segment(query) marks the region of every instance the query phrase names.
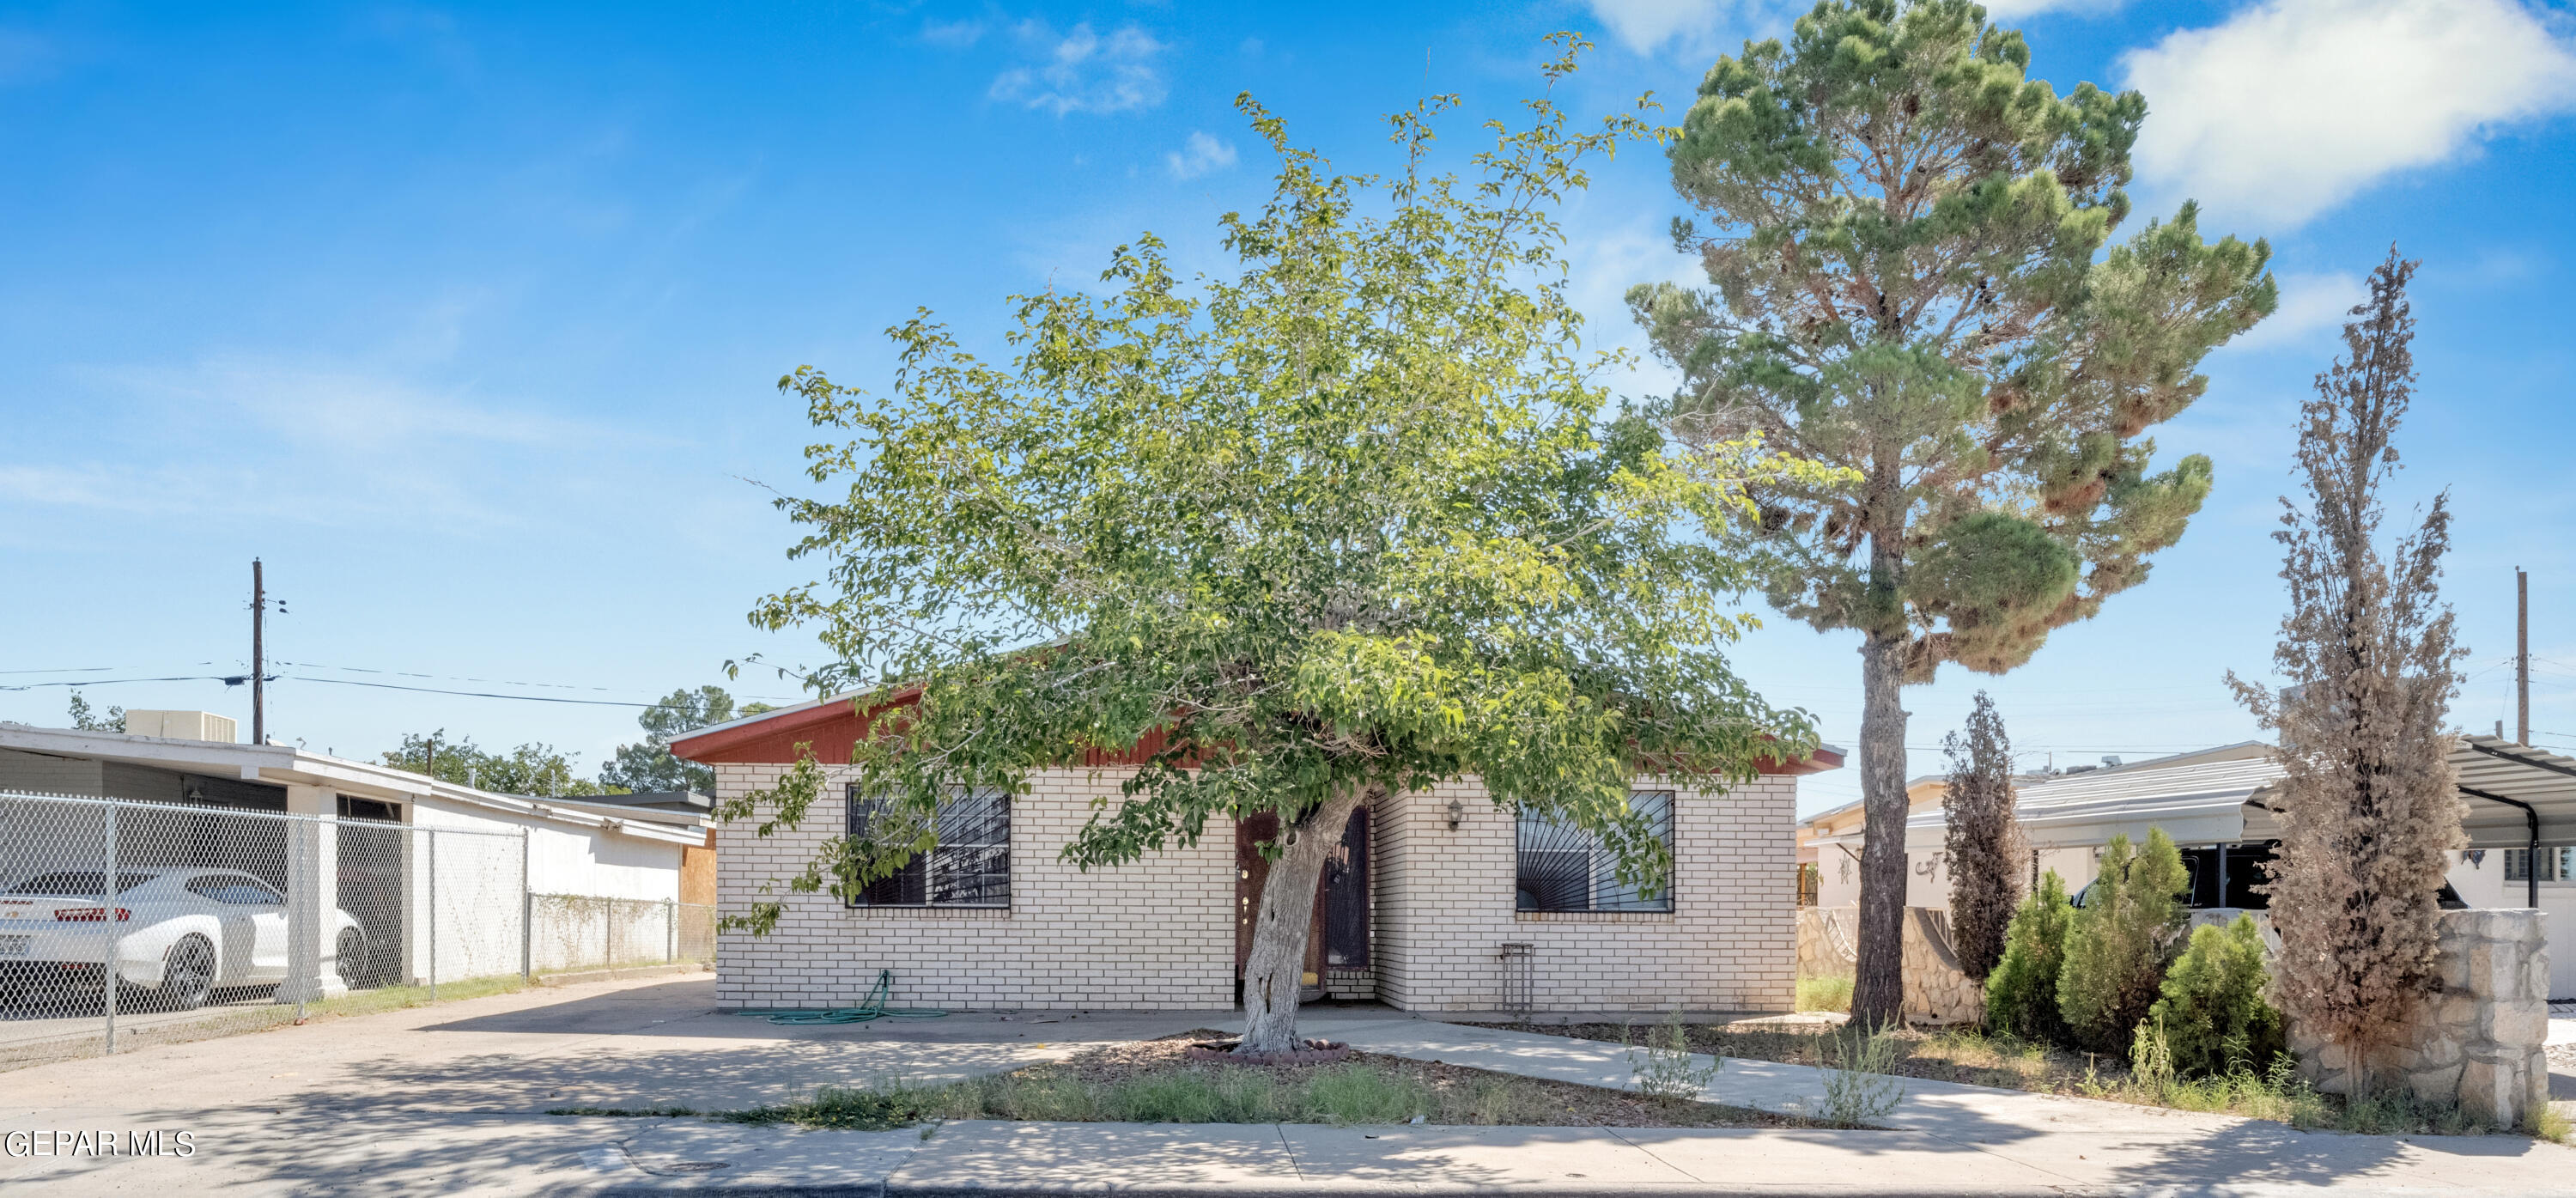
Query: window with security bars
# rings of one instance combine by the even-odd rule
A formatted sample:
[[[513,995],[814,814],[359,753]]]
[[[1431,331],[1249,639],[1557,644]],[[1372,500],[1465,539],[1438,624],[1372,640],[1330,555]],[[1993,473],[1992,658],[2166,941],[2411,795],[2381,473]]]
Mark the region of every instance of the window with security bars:
[[[937,810],[934,846],[889,875],[866,885],[850,902],[850,906],[1007,908],[1010,904],[1009,804],[1007,792],[999,790],[956,791]],[[849,832],[854,838],[867,835],[872,820],[884,809],[883,801],[863,797],[854,783],[848,790]]]
[[[2576,880],[2576,847],[2546,847],[2539,850],[2539,882],[2558,882]],[[2534,854],[2529,849],[2508,849],[2504,851],[2505,880],[2511,882],[2530,882]]]
[[[1592,834],[1564,822],[1525,812],[1518,819],[1516,907],[1524,912],[1672,912],[1672,888],[1669,881],[1651,895],[1618,878],[1616,857]],[[1641,791],[1630,795],[1631,808],[1646,819],[1669,853],[1673,843],[1673,793],[1668,791]]]

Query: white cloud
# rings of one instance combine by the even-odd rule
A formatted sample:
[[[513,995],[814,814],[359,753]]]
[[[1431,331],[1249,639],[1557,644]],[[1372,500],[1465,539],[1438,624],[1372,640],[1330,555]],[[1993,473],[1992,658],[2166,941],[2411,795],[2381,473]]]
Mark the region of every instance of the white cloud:
[[[1150,108],[1162,101],[1168,91],[1157,62],[1168,47],[1134,25],[1124,26],[1102,37],[1088,23],[1078,24],[1060,37],[1043,21],[1031,19],[1014,30],[1023,50],[1038,61],[1004,71],[994,80],[989,94],[996,99],[1051,111],[1060,116],[1075,112],[1112,113]]]
[[[2275,277],[2281,292],[2276,312],[2230,346],[2261,349],[2305,344],[2322,331],[2338,329],[2349,317],[2349,310],[2367,297],[2366,285],[2359,276],[2346,272],[2315,274],[2280,274]]]
[[[2101,15],[2123,8],[2126,0],[1983,0],[1991,21],[2000,22],[2053,11],[2064,11],[2085,15]]]
[[[1176,179],[1188,179],[1233,166],[1237,160],[1237,152],[1232,146],[1203,132],[1193,131],[1189,136],[1183,149],[1166,153],[1167,165]]]
[[[2142,180],[2152,189],[2196,197],[2219,214],[2294,226],[2341,202],[2387,174],[2450,160],[2484,126],[2564,110],[2576,97],[2576,54],[2516,0],[2267,0],[2211,28],[2179,31],[2123,57],[2127,85],[2144,92],[2152,108],[2136,152]]]
[[[1669,40],[1680,39],[1691,44],[1713,33],[1723,7],[1717,0],[1590,0],[1591,9],[1620,41],[1638,53],[1649,53]]]
[[[988,31],[985,22],[973,18],[950,22],[930,21],[925,23],[921,35],[924,41],[936,45],[954,48],[971,47]]]

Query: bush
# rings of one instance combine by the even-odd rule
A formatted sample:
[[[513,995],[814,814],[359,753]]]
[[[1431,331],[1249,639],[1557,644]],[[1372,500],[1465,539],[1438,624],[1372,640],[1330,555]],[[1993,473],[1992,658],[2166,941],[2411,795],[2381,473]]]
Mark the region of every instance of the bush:
[[[2124,1054],[2131,1048],[2134,1032],[2158,998],[2166,967],[2172,958],[2185,915],[2179,897],[2189,880],[2177,849],[2161,828],[2151,828],[2146,846],[2134,854],[2125,835],[2113,837],[2104,853],[2100,876],[2071,921],[2058,980],[2059,1010],[2077,1046],[2106,1053]]]
[[[2263,998],[2267,979],[2262,937],[2251,917],[2242,915],[2224,928],[2211,924],[2194,930],[2183,953],[2168,970],[2149,1018],[2162,1028],[2176,1074],[2187,1077],[2217,1076],[2240,1068],[2264,1069],[2285,1049],[2283,1016]]]
[[[2019,905],[2008,926],[2004,954],[1986,981],[1986,1029],[2036,1042],[2052,1042],[2065,1038],[2058,1006],[2058,982],[2067,930],[2073,915],[2061,877],[2052,869],[2044,875],[2038,888]]]

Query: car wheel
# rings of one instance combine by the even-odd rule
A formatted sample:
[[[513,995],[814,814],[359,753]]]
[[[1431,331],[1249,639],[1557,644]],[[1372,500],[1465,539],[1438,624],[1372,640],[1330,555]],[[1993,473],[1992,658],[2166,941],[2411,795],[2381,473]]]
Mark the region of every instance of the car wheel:
[[[369,973],[366,957],[366,939],[362,930],[356,927],[347,927],[338,932],[335,944],[335,974],[345,988],[356,989],[362,986]]]
[[[164,1010],[183,1011],[200,1009],[207,1001],[217,970],[217,960],[211,945],[201,937],[192,935],[183,938],[172,947],[165,958],[163,981],[153,992],[154,1004]]]

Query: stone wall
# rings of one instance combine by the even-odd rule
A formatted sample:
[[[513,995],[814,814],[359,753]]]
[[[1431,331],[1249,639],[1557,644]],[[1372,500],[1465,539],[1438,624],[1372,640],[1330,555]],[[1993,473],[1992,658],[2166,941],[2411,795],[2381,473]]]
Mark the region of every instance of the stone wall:
[[[2441,989],[2387,1047],[2374,1050],[2367,1059],[2373,1084],[2402,1083],[2423,1100],[2458,1103],[2469,1116],[2499,1125],[2517,1125],[2548,1101],[2548,1072],[2543,1050],[2548,1028],[2549,966],[2543,913],[2519,908],[2441,911],[2438,947]],[[2290,1039],[2303,1073],[2324,1092],[2349,1094],[2354,1084],[2351,1054],[2341,1046],[2325,1044],[2293,1026]]]
[[[1980,1022],[1984,1015],[1983,987],[1964,976],[1948,942],[1945,910],[1912,906],[1906,909],[1903,925],[1903,967],[1904,1014],[1909,1023],[1945,1025]],[[1851,953],[1857,938],[1857,906],[1800,908],[1799,917],[1798,960],[1800,976],[1850,976],[1856,968]]]
[[[1855,972],[1854,946],[1856,942],[1856,906],[1845,905],[1837,907],[1810,906],[1799,908],[1798,951],[1798,972],[1801,977],[1849,976]]]
[[[1905,912],[1903,943],[1903,982],[1905,1015],[1908,1022],[1940,1026],[1981,1022],[1984,1014],[1983,988],[1963,974],[1947,938],[1947,910],[1913,906]]]

